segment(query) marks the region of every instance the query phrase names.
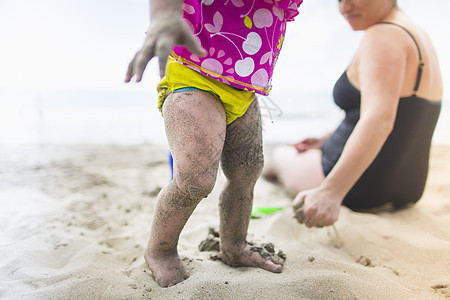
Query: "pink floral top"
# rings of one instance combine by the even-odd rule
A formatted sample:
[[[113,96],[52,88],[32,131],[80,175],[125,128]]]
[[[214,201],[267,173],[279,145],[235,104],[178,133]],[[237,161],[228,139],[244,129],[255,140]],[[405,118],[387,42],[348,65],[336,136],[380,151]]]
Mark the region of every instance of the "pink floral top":
[[[175,47],[172,56],[179,62],[215,79],[231,85],[235,87],[254,91],[259,94],[268,95],[271,88],[271,79],[276,61],[282,46],[286,29],[286,23],[293,20],[298,13],[298,8],[303,0],[185,0],[183,6],[185,20],[192,29],[195,36],[201,41],[202,45],[208,52],[207,56],[201,58],[190,52],[184,47]]]

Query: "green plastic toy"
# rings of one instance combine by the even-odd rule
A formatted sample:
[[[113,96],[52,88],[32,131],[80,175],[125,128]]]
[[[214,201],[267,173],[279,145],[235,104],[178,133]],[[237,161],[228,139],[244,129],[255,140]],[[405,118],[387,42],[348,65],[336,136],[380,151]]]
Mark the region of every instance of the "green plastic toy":
[[[259,218],[265,215],[269,215],[275,213],[275,212],[283,210],[283,208],[281,207],[269,207],[261,206],[257,206],[252,208],[251,218]]]

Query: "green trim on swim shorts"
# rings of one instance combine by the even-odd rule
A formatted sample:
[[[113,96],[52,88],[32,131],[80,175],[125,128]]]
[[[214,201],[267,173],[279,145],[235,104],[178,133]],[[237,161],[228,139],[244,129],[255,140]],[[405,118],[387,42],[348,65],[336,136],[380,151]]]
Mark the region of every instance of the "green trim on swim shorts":
[[[182,87],[184,88],[180,88],[172,91],[172,93],[182,92],[189,91],[202,91],[207,92],[214,96],[218,98],[218,95],[214,94],[213,92],[202,89],[201,89],[194,87]]]
[[[179,92],[190,91],[206,91],[198,88],[192,87],[184,87],[182,88],[177,89],[171,92],[174,93]]]

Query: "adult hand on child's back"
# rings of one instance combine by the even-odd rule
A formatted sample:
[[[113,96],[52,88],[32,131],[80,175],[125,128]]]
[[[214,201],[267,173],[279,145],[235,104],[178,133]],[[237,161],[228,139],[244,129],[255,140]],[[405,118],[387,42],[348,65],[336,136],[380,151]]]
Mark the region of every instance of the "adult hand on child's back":
[[[159,68],[161,77],[165,76],[165,69],[168,57],[175,46],[185,46],[191,52],[199,56],[206,56],[206,50],[202,48],[201,44],[198,38],[194,37],[191,29],[179,14],[173,13],[168,13],[159,16],[153,20],[147,32],[144,44],[141,49],[137,52],[135,56],[128,66],[128,70],[126,75],[125,82],[129,82],[136,75],[136,82],[140,82],[142,78],[145,69],[149,61],[154,57],[159,57]]]

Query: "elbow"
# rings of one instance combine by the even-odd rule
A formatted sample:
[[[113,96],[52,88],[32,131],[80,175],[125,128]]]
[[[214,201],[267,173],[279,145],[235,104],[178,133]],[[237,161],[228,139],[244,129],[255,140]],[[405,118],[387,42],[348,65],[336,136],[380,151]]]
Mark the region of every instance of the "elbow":
[[[396,116],[392,114],[385,114],[383,115],[378,117],[378,122],[377,120],[378,125],[379,126],[377,126],[381,134],[382,132],[386,137],[390,135],[394,128],[395,120],[395,118]]]
[[[362,117],[360,121],[364,120],[366,125],[372,132],[377,134],[377,135],[386,137],[390,135],[393,130],[395,122],[396,115],[391,113],[382,113],[380,114],[368,114]]]

